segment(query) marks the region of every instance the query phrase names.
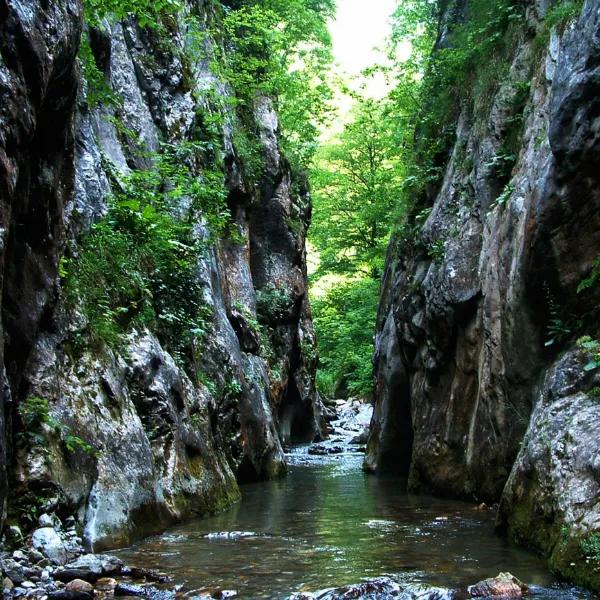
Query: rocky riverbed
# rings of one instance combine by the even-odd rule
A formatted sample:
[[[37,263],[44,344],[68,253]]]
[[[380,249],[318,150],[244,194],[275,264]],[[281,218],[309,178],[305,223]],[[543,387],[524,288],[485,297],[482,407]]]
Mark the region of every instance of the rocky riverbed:
[[[468,504],[398,494],[396,481],[364,475],[361,465],[372,407],[357,400],[330,401],[327,406],[330,435],[326,441],[289,448],[286,457],[291,469],[287,479],[243,486],[243,501],[228,512],[182,525],[113,555],[85,553],[75,516],[62,519],[50,512],[39,517],[38,527],[25,539],[14,526],[9,533],[15,542],[21,536],[18,550],[1,552],[2,587],[6,598],[32,598],[42,600],[100,600],[111,598],[161,600],[192,598],[202,600],[225,598],[287,600],[438,600],[474,598],[527,597],[560,600],[591,600],[592,594],[556,583],[537,558],[506,545],[493,533],[493,515]],[[496,574],[501,569],[511,569],[526,580],[527,585],[509,573]]]
[[[236,597],[238,593],[234,590],[210,589],[189,591],[165,574],[158,571],[127,566],[120,558],[110,555],[85,553],[74,528],[65,528],[58,518],[45,515],[40,520],[42,527],[34,531],[29,544],[20,550],[2,553],[0,560],[3,577],[2,583],[4,598],[33,598],[41,600],[86,600],[115,598],[145,598],[151,600],[168,600],[176,598],[219,599]],[[408,600],[444,600],[456,597],[487,598],[517,598],[528,592],[528,588],[510,574],[501,574],[496,578],[484,581],[459,592],[445,588],[406,584],[388,577],[368,580],[357,584],[311,592],[298,592],[291,595],[288,600],[342,600],[346,599],[385,600],[393,598]],[[257,537],[253,532],[223,532],[219,534],[208,534],[210,539],[238,540],[245,537]]]

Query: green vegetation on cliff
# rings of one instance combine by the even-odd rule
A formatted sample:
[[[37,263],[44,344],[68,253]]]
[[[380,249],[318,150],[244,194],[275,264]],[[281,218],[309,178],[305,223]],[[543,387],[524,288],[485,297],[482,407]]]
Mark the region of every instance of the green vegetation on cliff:
[[[132,328],[148,327],[157,333],[165,347],[184,364],[191,362],[210,320],[197,273],[198,262],[210,246],[222,239],[237,241],[226,201],[224,130],[230,129],[234,151],[249,190],[260,185],[263,174],[263,156],[255,116],[257,100],[265,96],[272,99],[280,119],[280,137],[283,149],[297,170],[303,169],[316,149],[318,128],[327,111],[328,87],[326,83],[330,42],[326,23],[334,8],[332,0],[277,0],[222,3],[215,1],[200,9],[189,10],[181,0],[137,1],[93,0],[85,4],[86,25],[104,32],[117,21],[129,19],[148,35],[159,38],[161,51],[180,60],[189,76],[185,82],[197,103],[196,125],[187,139],[161,143],[157,151],[149,151],[136,133],[123,125],[122,99],[100,67],[87,32],[82,41],[79,57],[86,83],[88,105],[111,111],[110,121],[132,150],[130,174],[119,173],[106,161],[104,166],[111,179],[112,193],[106,215],[85,232],[60,265],[66,299],[85,316],[85,327],[75,338],[75,346],[107,344],[117,346]],[[205,61],[216,78],[208,87],[193,80],[194,66]],[[188,35],[181,47],[168,32],[177,27]]]

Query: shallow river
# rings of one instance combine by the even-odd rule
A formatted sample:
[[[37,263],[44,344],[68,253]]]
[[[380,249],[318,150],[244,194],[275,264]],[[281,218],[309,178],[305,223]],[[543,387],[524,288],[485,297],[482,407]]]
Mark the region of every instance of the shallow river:
[[[243,500],[228,512],[171,529],[163,535],[150,538],[118,555],[137,566],[157,567],[185,583],[187,590],[214,588],[237,591],[239,598],[285,598],[295,591],[310,591],[357,582],[366,577],[374,577],[386,574],[410,583],[423,583],[459,589],[507,569],[528,584],[535,584],[534,596],[542,598],[592,598],[582,592],[555,583],[544,562],[495,535],[493,511],[476,511],[474,505],[406,494],[399,480],[364,475],[361,469],[362,454],[346,454],[323,457],[308,457],[305,448],[298,448],[290,457],[289,477],[279,481],[243,486]],[[210,535],[224,532],[245,532],[228,536]]]

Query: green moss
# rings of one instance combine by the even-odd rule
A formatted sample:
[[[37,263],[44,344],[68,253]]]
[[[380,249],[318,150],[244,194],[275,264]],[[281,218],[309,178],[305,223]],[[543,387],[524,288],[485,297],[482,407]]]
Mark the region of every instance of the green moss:
[[[550,558],[551,568],[562,577],[577,584],[596,590],[600,590],[600,532],[587,533],[582,535],[564,526],[560,538],[554,549]]]

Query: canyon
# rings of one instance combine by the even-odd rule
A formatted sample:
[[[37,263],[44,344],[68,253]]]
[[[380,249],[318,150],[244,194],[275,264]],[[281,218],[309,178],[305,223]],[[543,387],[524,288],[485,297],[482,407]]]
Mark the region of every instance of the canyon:
[[[120,548],[188,519],[219,514],[240,500],[240,485],[275,480],[286,474],[289,447],[327,440],[331,418],[314,383],[319,359],[308,294],[306,238],[312,211],[310,185],[283,151],[277,103],[270,95],[259,95],[242,107],[233,88],[213,65],[230,52],[222,22],[235,2],[186,1],[157,27],[143,26],[133,17],[86,24],[80,0],[0,0],[0,237],[1,269],[0,520],[6,544],[18,544],[50,514],[70,524],[88,552]],[[447,152],[436,158],[441,177],[418,198],[406,224],[392,233],[383,275],[375,341],[373,411],[363,468],[379,477],[391,472],[407,480],[408,491],[497,507],[495,529],[541,556],[562,579],[600,590],[600,372],[597,359],[600,233],[600,1],[576,2],[577,15],[553,27],[544,24],[555,5],[548,0],[528,0],[507,34],[499,80],[474,81],[458,111]],[[161,284],[110,317],[123,330],[116,341],[99,338],[93,303],[74,302],[72,290],[87,295],[86,265],[103,250],[86,244],[122,216],[155,226],[169,219],[186,223],[189,241],[179,258],[191,272],[180,288],[164,289],[173,274],[163,267]],[[469,21],[468,1],[441,0],[437,50],[451,46],[453,25]],[[165,217],[145,212],[134,188],[154,185],[143,173],[167,172],[152,192],[175,198]],[[212,193],[212,175],[223,180],[222,206],[198,209],[186,186],[198,182]],[[142,307],[155,306],[156,318],[144,320]],[[180,239],[158,240],[179,248]],[[226,212],[227,225],[212,225]],[[186,298],[181,314],[175,296]]]

